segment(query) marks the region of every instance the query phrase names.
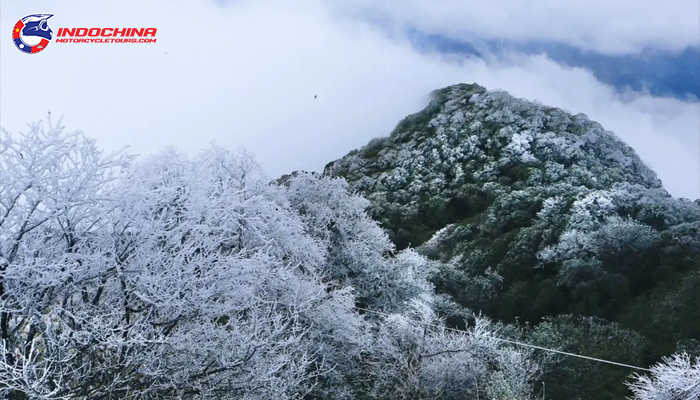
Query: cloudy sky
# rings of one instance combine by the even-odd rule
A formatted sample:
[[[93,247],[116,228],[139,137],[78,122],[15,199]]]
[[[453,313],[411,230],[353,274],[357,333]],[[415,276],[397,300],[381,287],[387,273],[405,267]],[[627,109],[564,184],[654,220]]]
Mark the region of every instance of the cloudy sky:
[[[646,57],[649,52],[671,58],[700,45],[700,3],[696,0],[533,0],[529,1],[415,0],[122,0],[116,1],[36,0],[0,2],[0,44],[0,125],[11,133],[25,130],[27,123],[61,115],[67,130],[80,129],[108,150],[129,146],[129,153],[148,154],[170,145],[192,154],[212,142],[253,151],[271,178],[297,169],[321,170],[325,164],[379,136],[386,136],[401,118],[424,107],[430,90],[462,82],[475,82],[490,89],[504,89],[514,95],[590,116],[627,142],[656,170],[670,194],[694,199],[700,197],[700,102],[677,97],[660,97],[644,92],[626,91],[599,81],[591,70],[568,66],[545,55],[514,52],[493,57],[471,57],[428,50],[413,43],[409,31],[461,41],[490,40],[555,42],[586,53],[613,57]],[[8,34],[18,19],[36,13],[55,13],[49,21],[55,35],[60,27],[154,27],[158,29],[156,44],[51,43],[41,54],[27,55],[15,50]]]

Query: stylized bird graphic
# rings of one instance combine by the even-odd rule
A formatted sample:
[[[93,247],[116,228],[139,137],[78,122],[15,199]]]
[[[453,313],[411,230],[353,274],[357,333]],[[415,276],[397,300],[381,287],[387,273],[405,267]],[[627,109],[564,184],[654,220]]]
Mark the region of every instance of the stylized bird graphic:
[[[48,40],[52,40],[52,31],[48,25],[47,20],[55,14],[33,14],[21,19],[25,26],[22,30],[22,35],[27,36],[36,36],[41,37]]]

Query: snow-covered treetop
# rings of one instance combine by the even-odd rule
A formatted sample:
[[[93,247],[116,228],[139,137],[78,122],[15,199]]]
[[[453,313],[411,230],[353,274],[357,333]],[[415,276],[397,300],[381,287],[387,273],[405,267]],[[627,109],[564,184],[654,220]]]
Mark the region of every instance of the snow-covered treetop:
[[[451,222],[457,222],[483,211],[493,200],[511,192],[520,191],[530,197],[536,192],[541,193],[542,200],[558,195],[586,196],[589,191],[617,190],[623,187],[635,196],[667,201],[669,197],[656,175],[633,150],[612,133],[582,114],[573,115],[561,110],[511,96],[504,91],[489,91],[475,84],[459,84],[433,92],[433,99],[425,109],[402,120],[388,138],[374,139],[365,147],[327,165],[325,171],[328,175],[345,177],[354,189],[366,196],[372,202],[371,213],[394,234],[392,238],[402,247],[410,243],[415,246],[427,240],[431,236],[398,232],[406,225],[419,223],[424,231],[435,232]],[[414,221],[426,216],[432,221]],[[447,221],[436,214],[446,215]]]
[[[650,188],[662,187],[654,172],[642,162],[636,153],[616,136],[582,114],[571,115],[561,110],[511,96],[504,91],[489,91],[477,85],[459,84],[435,91],[433,100],[425,109],[402,120],[388,138],[381,140],[375,139],[366,147],[328,165],[326,171],[331,174],[344,176],[354,181],[361,176],[369,177],[357,185],[363,189],[382,188],[402,189],[412,192],[431,191],[430,183],[437,180],[436,189],[453,187],[472,182],[486,182],[503,178],[502,186],[521,181],[526,187],[559,182],[592,188],[606,188],[617,182],[628,182]],[[526,177],[510,176],[508,169],[523,167]]]

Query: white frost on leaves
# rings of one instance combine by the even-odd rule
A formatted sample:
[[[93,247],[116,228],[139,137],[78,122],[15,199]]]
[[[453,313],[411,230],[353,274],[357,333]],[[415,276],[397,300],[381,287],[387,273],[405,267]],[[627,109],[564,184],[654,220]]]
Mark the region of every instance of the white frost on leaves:
[[[536,162],[539,160],[530,152],[530,147],[533,137],[531,133],[527,131],[513,134],[510,142],[504,149],[507,154],[523,163]]]
[[[423,244],[424,247],[429,248],[441,242],[444,237],[445,234],[451,231],[455,224],[448,224],[433,234],[433,235],[428,241]]]
[[[537,214],[537,218],[542,221],[550,221],[562,213],[562,210],[566,202],[562,196],[554,196],[556,197],[551,197],[544,200],[541,210]]]
[[[448,115],[441,113],[434,118],[429,122],[429,126],[434,127],[438,127],[446,124],[450,121]]]
[[[538,258],[545,262],[562,262],[566,260],[596,256],[613,249],[632,248],[639,252],[656,245],[660,239],[660,235],[649,226],[629,218],[622,218],[617,213],[617,208],[608,192],[598,191],[592,191],[573,203],[566,230],[559,236],[557,244],[546,247],[538,253]],[[538,217],[543,219],[552,214],[556,207],[556,202],[551,202],[547,199]]]
[[[651,374],[636,374],[632,375],[632,382],[626,383],[633,394],[632,400],[695,400],[700,399],[700,357],[693,358],[686,353],[677,353],[665,358],[661,362],[651,367]]]
[[[456,398],[477,398],[477,393],[485,398],[534,400],[534,392],[530,382],[537,377],[540,371],[538,366],[532,362],[532,353],[529,349],[516,348],[498,340],[496,327],[487,320],[479,316],[474,319],[475,325],[468,327],[467,334],[449,331],[440,327],[442,323],[425,300],[410,301],[409,311],[403,315],[390,315],[379,332],[374,346],[379,350],[380,360],[371,366],[371,378],[376,384],[369,394],[373,398],[399,399],[416,398],[438,398],[444,392]]]
[[[572,204],[572,215],[569,220],[569,224],[582,230],[589,231],[599,227],[605,218],[615,214],[617,208],[606,191],[592,191],[580,197],[580,198]]]
[[[311,390],[317,398],[352,399],[351,377],[367,374],[374,377],[371,390],[382,391],[401,381],[404,371],[396,361],[418,342],[402,347],[422,321],[436,321],[432,303],[436,297],[427,278],[436,271],[436,265],[410,248],[397,253],[385,232],[366,213],[369,201],[351,192],[346,181],[302,173],[287,178],[283,184],[270,184],[249,153],[212,147],[191,158],[171,150],[138,162],[120,154],[103,154],[80,133],[66,134],[58,127],[33,126],[28,134],[2,142],[0,160],[0,264],[4,286],[0,310],[7,317],[0,346],[0,394],[6,396],[11,389],[40,400],[82,398],[86,382],[92,382],[90,396],[102,398],[194,398],[301,399]],[[440,328],[422,336],[430,345],[422,350],[439,352],[457,344],[485,350],[468,362],[481,367],[465,370],[484,386],[505,380],[518,395],[527,394],[527,376],[508,368],[511,349],[477,341],[490,331],[468,333],[453,341]],[[458,386],[462,377],[450,376],[450,366],[467,365],[452,357],[428,357],[418,369],[435,387]],[[361,317],[354,308],[357,303],[394,316],[386,320],[371,313]],[[493,375],[490,359],[501,359],[507,377]],[[412,383],[411,393],[419,393],[426,385]],[[527,359],[525,371],[535,371],[537,366]],[[379,364],[365,364],[361,358],[368,355]],[[393,321],[404,321],[392,331]]]

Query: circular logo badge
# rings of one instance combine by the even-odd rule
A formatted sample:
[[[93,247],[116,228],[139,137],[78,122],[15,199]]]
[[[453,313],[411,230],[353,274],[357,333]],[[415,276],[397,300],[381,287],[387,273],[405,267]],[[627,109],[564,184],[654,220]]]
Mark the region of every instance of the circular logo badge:
[[[52,31],[48,25],[48,19],[55,14],[33,14],[25,17],[18,21],[14,26],[12,35],[13,41],[19,50],[27,54],[35,54],[45,49],[52,38]]]

